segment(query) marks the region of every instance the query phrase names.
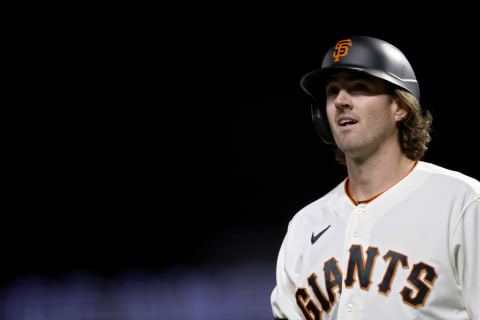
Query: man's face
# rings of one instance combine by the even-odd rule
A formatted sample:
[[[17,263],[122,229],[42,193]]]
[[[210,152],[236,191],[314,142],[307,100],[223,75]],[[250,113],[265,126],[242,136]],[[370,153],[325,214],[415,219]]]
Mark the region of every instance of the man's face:
[[[327,82],[326,89],[326,108],[329,124],[337,146],[342,151],[350,158],[359,158],[367,156],[379,148],[383,143],[398,143],[396,124],[405,114],[404,110],[400,109],[391,95],[386,82],[382,80],[360,72],[350,71],[342,71],[332,75]]]

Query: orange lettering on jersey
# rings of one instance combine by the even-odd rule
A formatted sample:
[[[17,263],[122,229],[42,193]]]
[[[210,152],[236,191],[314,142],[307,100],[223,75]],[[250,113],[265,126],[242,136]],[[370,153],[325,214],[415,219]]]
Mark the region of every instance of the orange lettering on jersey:
[[[352,46],[352,43],[350,39],[345,39],[347,40],[342,40],[337,43],[335,47],[335,51],[333,53],[333,57],[335,58],[334,62],[338,62],[340,57],[346,56],[348,54],[349,46]]]
[[[347,269],[347,273],[345,281],[345,288],[351,288],[355,282],[355,274],[357,274],[359,280],[360,288],[364,290],[368,290],[372,282],[371,280],[376,259],[379,254],[379,251],[377,247],[368,247],[367,252],[367,257],[366,262],[364,258],[363,249],[361,245],[352,245],[350,249],[350,256]]]
[[[335,295],[333,291],[334,288],[337,288],[338,293],[341,294],[342,290],[342,281],[343,277],[342,272],[340,268],[336,259],[333,257],[324,263],[324,267],[325,285],[329,299],[331,305],[333,306],[336,301]]]
[[[437,278],[437,273],[433,267],[423,262],[418,262],[420,263],[415,264],[407,280],[410,283],[417,289],[416,295],[413,294],[413,290],[405,286],[400,293],[404,302],[409,305],[415,308],[419,307],[424,305],[429,293],[431,289],[426,283],[430,284],[432,286],[434,282]],[[423,282],[421,279],[423,276]]]
[[[317,281],[317,275],[313,272],[308,279],[307,278],[310,287],[311,287],[316,297],[320,303],[323,310],[328,313],[330,311],[330,307],[331,307],[329,302],[321,290],[319,285]]]
[[[319,309],[311,299],[309,299],[309,296],[305,288],[299,288],[296,292],[295,296],[297,304],[301,310],[306,320],[322,320],[322,318],[321,313]]]
[[[306,320],[322,319],[322,312],[328,313],[332,311],[334,305],[337,301],[336,294],[341,295],[343,290],[353,289],[355,282],[363,290],[368,291],[372,283],[372,277],[376,264],[376,260],[380,253],[378,248],[369,246],[364,255],[363,245],[355,244],[349,248],[350,254],[347,265],[346,276],[344,280],[342,271],[337,260],[333,257],[324,262],[324,272],[325,288],[322,292],[316,272],[311,273],[306,280],[312,293],[309,295],[306,287],[301,287],[296,290],[295,295],[296,302]],[[413,266],[407,280],[408,284],[399,292],[404,303],[410,307],[416,308],[424,306],[438,276],[434,267],[421,261]],[[400,265],[403,269],[409,269],[408,257],[402,253],[389,250],[383,257],[386,269],[382,280],[378,285],[378,293],[391,298],[392,285],[394,281]]]
[[[408,268],[408,257],[400,253],[390,250],[382,257],[386,262],[389,261],[388,267],[383,278],[382,283],[378,284],[379,292],[380,293],[388,296],[391,290],[392,283],[396,273],[398,265],[401,264],[404,269]]]

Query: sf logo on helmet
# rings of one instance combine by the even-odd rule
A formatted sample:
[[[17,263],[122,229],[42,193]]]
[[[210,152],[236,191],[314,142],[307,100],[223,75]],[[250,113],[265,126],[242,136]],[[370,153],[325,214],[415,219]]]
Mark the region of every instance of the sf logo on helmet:
[[[333,61],[338,62],[340,57],[346,56],[348,52],[349,46],[352,46],[352,43],[350,39],[345,39],[347,40],[342,40],[337,43],[335,47],[335,51],[333,53],[333,57],[336,59]]]

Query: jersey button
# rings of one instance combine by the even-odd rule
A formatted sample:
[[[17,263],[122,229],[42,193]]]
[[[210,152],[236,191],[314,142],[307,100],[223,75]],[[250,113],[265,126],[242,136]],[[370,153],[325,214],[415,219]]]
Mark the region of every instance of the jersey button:
[[[354,237],[357,238],[358,238],[360,234],[359,233],[358,231],[355,231],[353,234]]]
[[[349,303],[347,306],[347,310],[348,312],[352,312],[353,310],[353,304]]]
[[[365,211],[365,209],[361,208],[357,208],[357,211],[356,211],[358,215],[362,215]]]

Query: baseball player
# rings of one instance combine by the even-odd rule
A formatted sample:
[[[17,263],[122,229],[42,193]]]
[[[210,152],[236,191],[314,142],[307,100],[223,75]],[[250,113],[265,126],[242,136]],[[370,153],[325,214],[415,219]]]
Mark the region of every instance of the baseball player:
[[[314,126],[323,141],[334,145],[337,150],[337,160],[346,165],[348,177],[326,195],[303,208],[291,219],[278,256],[275,287],[271,296],[273,314],[276,319],[356,319],[446,319],[451,320],[480,319],[480,183],[473,178],[421,161],[430,140],[431,115],[420,107],[420,91],[413,69],[404,54],[391,44],[376,38],[361,36],[353,36],[337,42],[325,55],[321,68],[306,74],[301,80],[301,87],[313,98],[312,115]]]

